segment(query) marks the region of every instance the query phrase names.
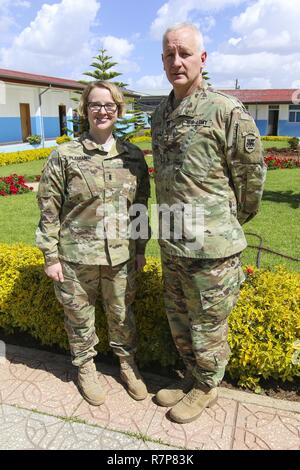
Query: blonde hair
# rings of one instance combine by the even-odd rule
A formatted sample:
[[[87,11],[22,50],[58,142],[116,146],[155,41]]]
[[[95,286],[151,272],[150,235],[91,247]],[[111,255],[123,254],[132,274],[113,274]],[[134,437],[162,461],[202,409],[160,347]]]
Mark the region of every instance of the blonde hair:
[[[85,119],[87,119],[88,113],[87,107],[88,103],[88,98],[91,91],[95,88],[104,88],[109,90],[115,103],[117,104],[118,108],[118,117],[123,117],[125,110],[125,102],[123,94],[119,88],[113,83],[106,81],[94,81],[87,85],[82,94],[80,100],[78,108],[78,113]]]

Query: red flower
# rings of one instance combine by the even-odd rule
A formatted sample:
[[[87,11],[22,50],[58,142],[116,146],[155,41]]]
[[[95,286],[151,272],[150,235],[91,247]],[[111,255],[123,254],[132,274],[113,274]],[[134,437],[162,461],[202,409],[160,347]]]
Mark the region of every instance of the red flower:
[[[13,194],[17,194],[19,191],[20,190],[16,187],[12,185],[10,187],[10,193]]]
[[[254,268],[251,266],[247,266],[246,268],[246,272],[248,275],[252,275],[254,272]]]

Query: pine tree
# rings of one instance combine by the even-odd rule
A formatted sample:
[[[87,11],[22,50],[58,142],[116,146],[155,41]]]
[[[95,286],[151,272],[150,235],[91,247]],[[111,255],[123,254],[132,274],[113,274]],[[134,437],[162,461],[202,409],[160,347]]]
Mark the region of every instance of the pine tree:
[[[118,64],[118,63],[111,60],[112,56],[107,55],[107,51],[104,49],[99,49],[99,55],[93,57],[94,61],[90,65],[95,69],[82,74],[90,77],[94,80],[107,80],[115,84],[120,88],[124,88],[128,85],[120,81],[115,81],[113,79],[122,75],[121,73],[111,69]],[[131,112],[132,116],[129,118],[119,118],[116,133],[122,140],[127,140],[144,127],[144,123],[143,114],[138,107],[135,99],[125,97],[126,104],[133,103],[133,109]],[[86,120],[80,119],[80,133],[88,129],[88,124]],[[86,80],[81,80],[80,83],[87,84],[91,82]],[[79,101],[79,98],[74,98],[74,101]],[[81,95],[81,92],[75,92],[77,93]]]
[[[209,81],[210,79],[207,71],[203,71],[202,73],[202,77],[205,81],[206,79],[207,84],[210,86],[211,86],[211,82],[210,84]]]
[[[100,55],[93,57],[94,61],[90,65],[96,70],[82,73],[85,75],[91,77],[95,80],[108,80],[117,85],[118,87],[123,88],[127,86],[125,83],[111,80],[123,74],[116,71],[109,70],[119,63],[115,62],[111,62],[112,56],[106,55],[107,51],[104,49],[100,49]],[[89,81],[81,81],[81,83],[89,83]]]

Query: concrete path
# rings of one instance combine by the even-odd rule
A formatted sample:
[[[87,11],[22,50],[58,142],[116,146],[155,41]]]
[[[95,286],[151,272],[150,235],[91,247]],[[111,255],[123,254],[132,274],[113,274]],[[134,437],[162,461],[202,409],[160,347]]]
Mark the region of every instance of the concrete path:
[[[171,422],[166,415],[167,410],[154,404],[153,395],[158,389],[169,383],[169,379],[151,374],[144,374],[150,394],[148,398],[141,402],[134,401],[126,392],[118,377],[118,369],[97,362],[97,369],[107,397],[105,403],[99,407],[90,406],[81,396],[75,384],[76,378],[76,370],[70,363],[70,357],[17,346],[6,345],[2,344],[2,357],[0,353],[0,449],[78,449],[135,450],[150,449],[154,450],[167,449],[225,449],[300,449],[300,403],[278,400],[243,392],[220,388],[218,402],[211,408],[204,411],[197,421],[186,425],[181,425]]]

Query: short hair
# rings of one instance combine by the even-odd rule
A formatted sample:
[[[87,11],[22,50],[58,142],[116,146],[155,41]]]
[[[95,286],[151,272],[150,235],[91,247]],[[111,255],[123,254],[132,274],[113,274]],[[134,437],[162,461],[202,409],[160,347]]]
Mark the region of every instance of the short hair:
[[[167,28],[163,35],[163,39],[162,43],[164,48],[165,43],[167,34],[173,31],[176,31],[182,29],[189,29],[194,32],[198,43],[198,47],[200,52],[204,52],[204,43],[203,36],[201,32],[195,24],[188,22],[183,22],[181,23],[177,23]]]
[[[88,113],[87,107],[88,103],[88,98],[91,91],[96,88],[104,88],[109,90],[115,103],[117,104],[118,108],[118,117],[123,117],[125,110],[125,101],[124,96],[120,89],[113,83],[106,81],[93,81],[87,85],[82,94],[80,98],[79,106],[78,107],[78,111],[79,115],[86,119],[87,119]]]

